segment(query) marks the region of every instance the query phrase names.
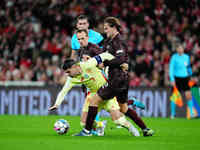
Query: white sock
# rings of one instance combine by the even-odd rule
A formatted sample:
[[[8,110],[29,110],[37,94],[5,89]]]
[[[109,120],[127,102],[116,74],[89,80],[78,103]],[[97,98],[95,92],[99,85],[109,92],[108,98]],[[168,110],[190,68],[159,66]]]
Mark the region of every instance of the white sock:
[[[114,123],[118,124],[116,125],[121,125],[123,127],[127,128],[131,134],[133,134],[135,136],[140,136],[139,132],[125,117],[125,116],[121,117],[119,119],[114,121]]]
[[[80,125],[83,129],[85,127],[85,123],[81,122],[80,121]]]

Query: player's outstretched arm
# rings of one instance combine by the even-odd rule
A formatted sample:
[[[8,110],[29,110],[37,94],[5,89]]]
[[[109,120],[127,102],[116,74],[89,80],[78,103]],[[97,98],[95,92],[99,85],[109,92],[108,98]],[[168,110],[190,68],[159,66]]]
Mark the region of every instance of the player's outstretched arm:
[[[73,86],[75,84],[72,84],[71,79],[73,78],[68,77],[66,82],[62,89],[59,93],[56,99],[56,101],[54,105],[48,109],[49,111],[57,109],[63,101],[64,99],[64,97]]]

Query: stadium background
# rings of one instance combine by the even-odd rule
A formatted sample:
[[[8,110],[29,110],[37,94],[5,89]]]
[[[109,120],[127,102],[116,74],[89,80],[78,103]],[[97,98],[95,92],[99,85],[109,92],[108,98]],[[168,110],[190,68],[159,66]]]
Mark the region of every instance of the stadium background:
[[[111,149],[120,150],[124,149],[151,150],[178,150],[199,149],[200,146],[199,141],[200,137],[199,128],[200,124],[199,119],[193,119],[177,118],[173,120],[169,118],[164,118],[169,116],[170,110],[169,106],[171,91],[169,84],[168,69],[168,65],[170,57],[175,51],[175,43],[178,41],[182,42],[187,53],[191,56],[192,68],[198,85],[200,77],[200,46],[199,42],[200,26],[200,0],[0,0],[0,144],[1,150],[34,150],[77,149],[98,150]],[[65,80],[64,74],[60,67],[63,60],[70,56],[71,51],[70,46],[70,42],[75,23],[75,17],[82,13],[84,13],[90,17],[91,27],[102,33],[102,21],[107,16],[114,16],[120,18],[123,27],[124,39],[127,41],[130,60],[130,87],[129,95],[135,96],[145,103],[148,108],[143,111],[137,110],[138,113],[149,127],[155,131],[155,135],[151,137],[133,137],[124,129],[116,129],[116,126],[111,122],[110,118],[102,118],[108,120],[108,124],[106,128],[106,136],[102,137],[97,137],[93,136],[88,138],[76,137],[70,135],[80,132],[80,113],[84,96],[79,87],[74,88],[65,98],[64,102],[58,110],[50,114],[47,110],[49,106],[54,102],[57,94]],[[62,118],[66,119],[70,124],[70,132],[63,136],[59,136],[53,129],[53,125],[56,120]],[[197,86],[192,90],[195,101],[195,109],[198,115],[200,115],[200,88]],[[177,117],[185,117],[186,113],[185,102],[183,108],[177,110]],[[102,115],[107,115],[104,111]]]
[[[197,0],[175,0],[171,1],[163,0],[135,0],[131,1],[109,0],[92,0],[88,1],[84,0],[16,0],[0,0],[0,73],[1,89],[8,92],[1,92],[1,114],[9,113],[10,101],[3,96],[10,97],[10,92],[12,96],[12,91],[7,84],[15,85],[17,89],[24,89],[20,85],[23,83],[29,86],[36,82],[34,89],[40,86],[45,89],[49,87],[53,88],[57,85],[62,85],[65,80],[64,72],[59,68],[63,60],[70,56],[71,51],[70,44],[71,37],[74,29],[75,19],[78,15],[83,13],[89,16],[91,27],[102,33],[102,21],[107,16],[114,16],[120,18],[122,26],[123,37],[127,42],[130,61],[130,87],[145,87],[140,89],[142,93],[146,88],[150,90],[155,89],[164,88],[167,93],[167,101],[166,106],[169,113],[168,103],[170,94],[169,85],[168,68],[170,56],[175,52],[175,45],[177,41],[182,42],[187,53],[191,56],[192,68],[194,73],[194,77],[198,84],[200,77],[200,46],[199,42],[200,24],[200,2]],[[147,101],[147,108],[152,106]],[[34,102],[34,107],[40,103]],[[56,93],[53,92],[54,97],[54,101]],[[182,112],[180,116],[185,116]]]

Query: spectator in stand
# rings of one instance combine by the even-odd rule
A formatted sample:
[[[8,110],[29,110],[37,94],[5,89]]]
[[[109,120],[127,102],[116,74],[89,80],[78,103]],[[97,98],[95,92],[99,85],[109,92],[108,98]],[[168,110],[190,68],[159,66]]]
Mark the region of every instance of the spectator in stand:
[[[175,44],[178,40],[183,44],[187,52],[195,56],[195,60],[194,64],[197,64],[200,57],[199,39],[200,27],[200,6],[198,0],[185,1],[187,0],[177,1],[151,0],[133,1],[98,1],[98,2],[82,0],[82,1],[75,0],[72,2],[69,0],[52,0],[39,1],[29,0],[11,1],[1,0],[0,10],[0,59],[6,58],[5,61],[5,65],[10,58],[16,63],[15,68],[20,69],[20,63],[23,58],[20,54],[26,52],[31,60],[31,65],[27,71],[32,70],[35,66],[37,57],[48,58],[50,61],[50,65],[52,65],[52,58],[54,54],[59,56],[59,65],[70,53],[70,43],[73,32],[73,23],[72,23],[76,16],[83,13],[87,15],[91,18],[90,13],[97,21],[102,22],[102,18],[106,16],[114,16],[121,19],[123,31],[126,32],[126,36],[122,37],[128,42],[128,52],[130,60],[130,71],[134,70],[135,59],[137,55],[148,56],[148,59],[154,55],[154,51],[159,51],[159,61],[153,59],[150,61],[156,62],[155,66],[159,69],[149,68],[148,75],[144,78],[150,81],[152,77],[154,70],[162,74],[160,77],[161,82],[158,86],[169,86],[166,67],[169,62],[169,57],[175,50]],[[58,50],[57,53],[53,53],[47,49],[48,43],[53,46],[53,50]],[[7,71],[7,66],[1,66],[3,71],[5,76]],[[89,22],[94,27],[101,27],[101,23],[99,26],[93,22]],[[167,54],[163,58],[163,51],[168,50]],[[197,73],[198,82],[200,75],[198,71]],[[39,81],[35,77],[34,75],[33,81]],[[49,81],[53,82],[54,75]],[[157,62],[162,63],[160,67]],[[6,79],[10,81],[10,76]],[[0,80],[6,80],[5,77]],[[123,13],[119,13],[121,9]],[[67,47],[67,49],[63,49],[63,47]],[[139,75],[137,78],[141,80]]]
[[[134,69],[137,76],[139,77],[143,74],[147,74],[148,70],[148,66],[146,62],[144,60],[144,56],[142,55],[140,56],[136,56],[136,63],[134,68],[136,69]]]

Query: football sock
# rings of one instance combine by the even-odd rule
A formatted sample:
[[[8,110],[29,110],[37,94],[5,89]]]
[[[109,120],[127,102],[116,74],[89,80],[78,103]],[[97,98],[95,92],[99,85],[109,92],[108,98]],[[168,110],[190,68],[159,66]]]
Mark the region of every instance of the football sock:
[[[89,109],[87,118],[85,128],[86,130],[91,131],[91,130],[93,126],[94,120],[96,116],[98,111],[98,107],[93,106],[89,106]]]
[[[188,106],[190,111],[190,116],[194,116],[193,111],[193,104],[192,100],[188,100],[187,103]]]
[[[176,106],[175,102],[171,101],[170,103],[171,109],[171,117],[175,117],[176,113]]]
[[[130,122],[126,120],[125,116],[120,117],[119,119],[115,120],[114,121],[115,124],[120,125],[127,128],[128,130],[130,128],[131,124]]]
[[[127,116],[132,120],[142,129],[143,129],[147,128],[145,124],[142,120],[137,114],[135,110],[128,108],[128,111],[124,114]]]
[[[83,129],[85,127],[85,123],[81,122],[80,121],[80,125]]]

